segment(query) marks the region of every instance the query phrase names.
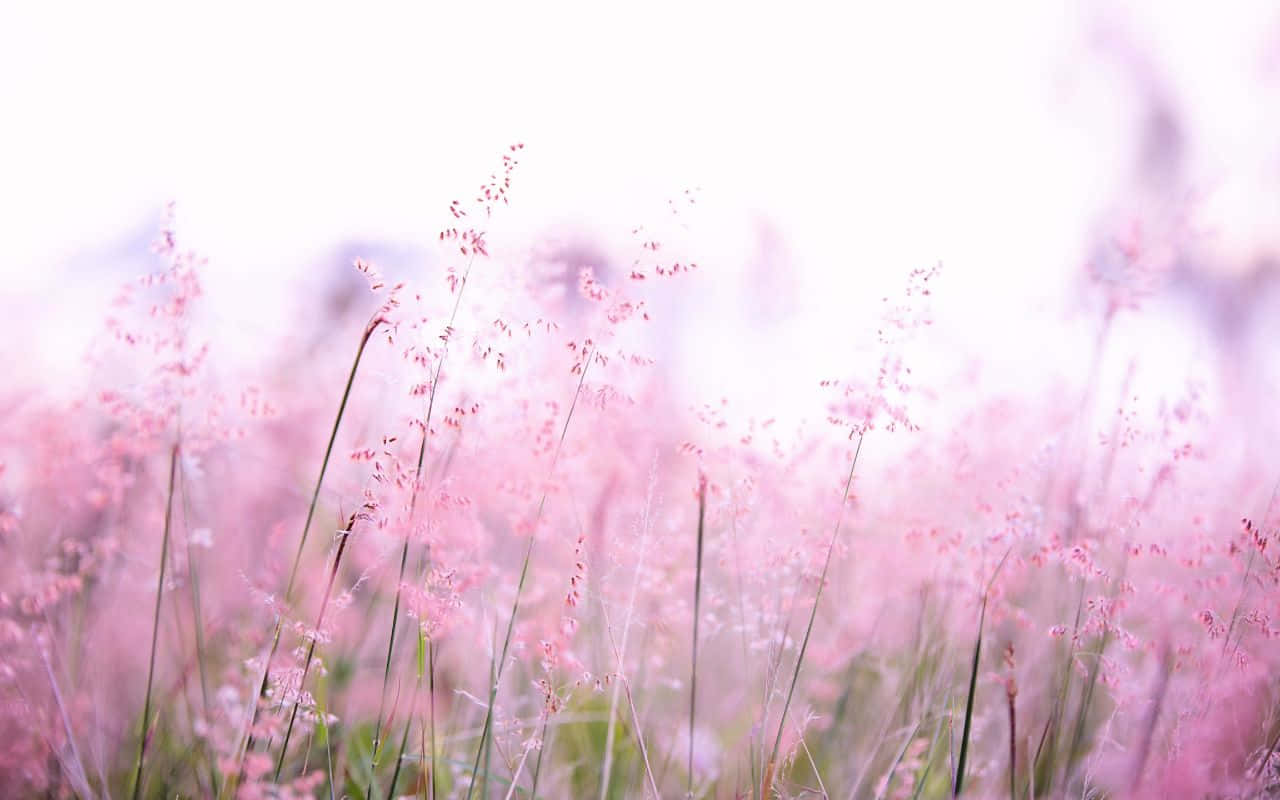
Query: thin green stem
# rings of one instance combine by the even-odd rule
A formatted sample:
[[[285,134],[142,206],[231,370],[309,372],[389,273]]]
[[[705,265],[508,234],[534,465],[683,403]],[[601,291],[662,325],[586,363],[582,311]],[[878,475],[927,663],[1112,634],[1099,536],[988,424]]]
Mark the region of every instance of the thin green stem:
[[[275,771],[275,781],[279,781],[301,700],[301,695],[306,683],[326,609],[348,540],[357,515],[353,512],[346,527],[339,536],[339,542],[315,624],[315,629],[312,633],[298,687],[299,696],[294,699],[290,718],[281,748]]]
[[[694,770],[694,740],[696,711],[698,639],[704,539],[705,505],[706,488],[705,479],[700,479],[698,498],[699,505],[696,544],[694,614],[693,619],[689,724],[687,792],[689,797],[693,797]]]
[[[772,787],[787,714],[793,697],[816,618],[817,612],[834,550],[839,534],[864,436],[859,434],[857,445],[851,461],[851,466],[842,498],[840,510],[826,555],[808,622],[779,721],[778,729],[769,759],[766,765],[761,792],[761,797],[768,797]]]
[[[372,335],[383,322],[381,316],[375,316],[365,328],[349,373],[326,448],[321,467],[312,495],[298,548],[293,561],[284,597],[284,605],[289,605],[298,569],[318,503],[318,499],[358,370],[366,347]],[[254,741],[253,731],[261,710],[261,701],[265,697],[269,683],[270,665],[278,648],[284,621],[278,614],[269,648],[263,663],[263,672],[245,730],[244,746],[237,754],[237,777],[232,787],[238,786],[244,775],[244,755],[253,749]]]
[[[536,800],[540,773],[544,755],[550,747],[548,736],[548,726],[550,715],[546,714],[543,719],[541,734],[541,744],[532,774],[531,791],[530,800]]]
[[[188,573],[191,584],[191,596],[197,664],[200,683],[202,705],[205,718],[209,720],[210,714],[203,620],[198,563],[191,546],[189,534],[186,543],[188,566]],[[189,531],[190,512],[186,473],[180,463],[178,487],[182,497],[184,528]],[[211,744],[206,744],[212,793],[216,797],[219,793],[219,773],[216,759]]]
[[[983,630],[988,597],[984,594],[982,601],[978,630],[968,687],[964,720],[954,783],[953,796],[958,797],[962,792],[966,768],[976,691],[977,679],[981,655]]]
[[[438,769],[437,756],[436,729],[435,698],[435,659],[436,645],[429,640],[427,652],[428,658],[429,708],[430,745],[431,749],[430,762],[431,766],[430,787],[431,800],[435,800],[437,793],[437,773]]]
[[[372,335],[381,324],[383,319],[377,317],[367,325],[360,341],[356,355],[353,361],[326,448],[319,474],[313,490],[304,527],[292,565],[284,597],[286,604],[291,597],[301,559],[318,503],[318,499],[332,454],[340,427],[352,390],[362,356]]]
[[[142,727],[131,795],[136,800],[141,794],[145,754],[150,736],[150,723],[153,685],[161,606],[168,556],[171,528],[174,490],[179,450],[179,445],[175,442],[171,449],[166,506],[160,561],[153,615],[153,630],[151,640],[149,664],[142,719]]]
[[[985,621],[985,614],[991,589],[1004,565],[1012,551],[1011,547],[1005,554],[993,572],[982,594],[980,615],[966,702],[966,707],[959,754],[955,772],[953,796],[958,797],[962,791],[966,768],[976,693],[977,679],[981,655],[983,633]]]
[[[472,766],[471,777],[466,798],[472,800],[482,758],[487,759],[487,750],[493,719],[493,711],[518,613],[520,600],[527,578],[538,528],[544,512],[548,490],[544,489],[537,510],[524,555],[511,613],[508,622],[499,659],[491,682],[485,716],[481,731],[481,740]],[[549,480],[553,478],[568,430],[592,359],[596,355],[594,350],[588,351],[584,348],[579,380],[565,420],[547,476]]]
[[[450,338],[446,336],[432,378],[418,454],[410,505],[409,521],[402,546],[398,580],[394,602],[391,628],[389,636],[379,708],[371,750],[370,783],[366,790],[366,800],[370,800],[373,786],[372,777],[377,765],[385,700],[398,625],[411,534],[416,516],[416,507],[422,485],[422,476],[431,424],[441,373],[449,353]],[[446,330],[452,330],[475,258],[473,251],[461,279]]]

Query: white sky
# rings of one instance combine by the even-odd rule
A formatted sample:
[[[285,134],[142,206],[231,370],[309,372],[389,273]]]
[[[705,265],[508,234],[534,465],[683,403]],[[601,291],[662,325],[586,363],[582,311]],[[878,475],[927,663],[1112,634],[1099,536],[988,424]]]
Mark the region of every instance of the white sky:
[[[104,296],[89,274],[82,288],[68,285],[67,266],[118,253],[125,239],[153,230],[165,201],[177,201],[183,242],[210,257],[210,294],[228,316],[261,320],[297,277],[352,239],[428,247],[448,203],[486,176],[505,143],[526,142],[516,192],[519,233],[531,234],[568,219],[621,230],[652,215],[663,197],[700,185],[724,241],[723,263],[704,265],[715,276],[736,276],[744,245],[731,240],[758,216],[775,220],[793,254],[801,298],[800,330],[776,345],[784,351],[804,336],[833,331],[912,267],[945,263],[949,302],[975,310],[977,343],[1001,337],[1033,310],[1025,300],[1058,294],[1082,257],[1086,233],[1131,181],[1138,97],[1124,70],[1097,53],[1098,30],[1120,30],[1145,53],[1189,120],[1192,179],[1212,188],[1211,224],[1224,229],[1221,247],[1248,254],[1272,242],[1280,213],[1275,82],[1280,56],[1268,63],[1280,18],[1260,3],[1226,12],[1209,4],[1151,3],[1116,12],[1110,3],[639,3],[624,9],[601,3],[411,4],[222,3],[201,7],[161,3],[7,4],[0,14],[0,270],[6,315],[45,328],[30,363],[52,371]]]

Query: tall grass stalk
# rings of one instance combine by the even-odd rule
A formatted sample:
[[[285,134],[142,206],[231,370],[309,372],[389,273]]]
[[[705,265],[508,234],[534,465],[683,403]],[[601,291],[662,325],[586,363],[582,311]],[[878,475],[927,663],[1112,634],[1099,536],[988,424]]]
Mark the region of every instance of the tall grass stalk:
[[[1078,599],[1074,622],[1065,660],[1062,665],[1062,680],[1044,727],[1031,764],[1031,780],[1034,787],[1039,773],[1044,775],[1044,781],[1040,788],[1043,793],[1049,791],[1056,776],[1058,740],[1072,681],[1078,636],[1081,618],[1083,611],[1086,582],[1082,580]],[[1042,754],[1048,759],[1041,762]],[[1041,763],[1045,764],[1044,771],[1040,767]]]
[[[386,696],[399,619],[410,541],[416,516],[416,507],[422,487],[422,476],[433,414],[441,373],[448,356],[451,337],[445,336],[442,346],[441,355],[436,364],[428,397],[410,501],[409,518],[402,545],[397,585],[393,605],[391,626],[388,641],[379,706],[372,742],[370,772],[371,778],[377,767]],[[446,330],[453,329],[470,273],[475,262],[475,252],[473,251],[461,278]],[[372,778],[366,790],[366,800],[371,797],[373,783]]]
[[[602,615],[604,616],[605,630],[616,661],[619,666],[616,679],[620,682],[625,693],[628,705],[631,712],[637,746],[640,752],[641,758],[648,784],[654,798],[660,800],[662,796],[658,789],[658,785],[651,765],[639,715],[635,705],[630,683],[623,671],[623,652],[619,647],[613,635],[613,631],[608,619],[607,609],[602,603]],[[627,631],[624,627],[624,638]]]
[[[150,736],[150,723],[154,674],[159,628],[161,605],[163,594],[171,530],[174,491],[179,451],[179,444],[175,442],[171,447],[165,515],[153,616],[153,627],[151,641],[148,672],[141,725],[141,732],[131,795],[136,800],[140,795],[142,786],[145,755]]]
[[[750,664],[745,605],[745,593],[743,585],[743,571],[739,533],[737,525],[737,507],[733,502],[733,483],[731,475],[730,486],[730,527],[736,580],[738,620],[741,634],[740,639],[743,663],[743,677],[747,682],[750,678]],[[756,751],[757,736],[751,735],[748,739],[748,749],[747,758],[750,774],[749,785],[755,798],[759,785],[759,767]]]
[[[206,649],[198,563],[192,548],[189,532],[190,502],[185,467],[180,463],[178,467],[179,473],[178,487],[181,494],[184,526],[188,533],[186,540],[188,575],[191,585],[191,600],[194,629],[194,639],[201,694],[202,708],[205,719],[211,718],[208,688]],[[206,742],[212,794],[216,797],[219,793],[219,774],[216,757],[213,752],[211,743]]]
[[[693,798],[694,770],[694,742],[696,711],[698,638],[703,561],[706,487],[705,479],[701,479],[699,484],[698,499],[698,518],[696,540],[695,585],[693,613],[689,725],[688,734],[688,759],[687,792],[689,797]]]
[[[526,762],[527,764],[529,749],[524,749],[513,773],[507,792],[504,796],[504,800],[510,800],[514,797],[518,784],[519,778],[524,769]]]
[[[536,800],[540,775],[544,756],[550,748],[551,744],[549,738],[549,723],[550,717],[549,713],[544,716],[541,729],[540,739],[541,743],[539,749],[532,774],[531,790],[530,795],[531,800]],[[514,791],[515,783],[513,778],[513,789]]]
[[[1162,649],[1159,671],[1150,704],[1141,727],[1142,734],[1137,754],[1135,758],[1130,786],[1130,791],[1136,795],[1141,786],[1142,779],[1154,737],[1156,727],[1165,697],[1173,667],[1173,659],[1170,647],[1167,642]]]
[[[387,796],[388,800],[395,798],[395,790],[406,754],[409,736],[414,719],[414,710],[429,668],[427,663],[431,662],[432,676],[428,690],[434,694],[434,671],[433,657],[430,653],[431,644],[419,626],[417,639],[415,683],[403,731]],[[432,778],[434,781],[434,770],[435,756],[433,743],[431,756],[432,762]],[[434,717],[434,697],[432,697],[432,716]],[[434,718],[431,724],[433,728],[432,739],[434,743]],[[374,782],[371,776],[370,788]]]
[[[847,795],[848,800],[853,800],[858,794],[863,782],[870,774],[879,755],[881,747],[890,741],[889,730],[892,723],[899,715],[895,709],[894,713],[885,715],[873,739],[874,744],[861,767]],[[901,710],[904,718],[904,725],[909,722],[912,700],[918,689],[918,684],[925,679],[918,676],[926,667],[925,654],[917,648],[915,655],[916,666],[914,670],[916,674],[910,681],[906,682],[898,698],[895,708]],[[897,763],[905,753],[905,749],[915,735],[914,731],[904,743],[902,752],[891,764],[886,783],[891,779]],[[916,720],[913,731],[918,730],[924,723],[925,716]],[[928,691],[934,691],[931,686]],[[936,672],[933,678],[937,679]]]
[[[487,766],[494,706],[504,670],[522,595],[527,579],[537,533],[544,511],[549,488],[544,488],[537,510],[523,558],[515,595],[499,657],[489,689],[489,693],[479,745],[472,765],[471,778],[466,796],[470,800],[473,796],[477,777],[483,759]],[[595,350],[588,351],[584,348],[579,378],[547,475],[547,481],[553,479],[570,423],[577,405]],[[489,771],[485,768],[486,778]]]
[[[1074,727],[1066,764],[1066,777],[1069,784],[1081,754],[1080,750],[1083,742],[1096,686],[1100,675],[1103,658],[1110,641],[1111,631],[1109,626],[1103,631],[1083,688]]]
[[[657,465],[656,456],[651,471],[641,523],[640,540],[640,549],[629,594],[626,612],[622,625],[622,639],[621,648],[615,651],[617,659],[617,675],[621,676],[625,669],[625,659],[635,601],[646,557]],[[613,684],[607,725],[604,758],[601,774],[599,800],[606,800],[613,763],[613,753],[616,731],[616,718],[622,685],[620,677]],[[609,627],[607,607],[602,592],[601,601],[601,611],[611,644],[613,640],[612,631]]]
[[[335,800],[334,776],[332,746],[332,736],[328,726],[326,705],[321,698],[323,693],[317,693],[317,713],[318,721],[324,740],[326,759],[327,779],[330,800]]]
[[[972,725],[972,720],[976,696],[977,680],[980,663],[986,611],[991,588],[1013,549],[1009,549],[995,569],[982,594],[979,622],[969,680],[959,754],[954,775],[953,796],[958,797],[963,789]]]
[[[47,676],[71,754],[72,762],[68,766],[59,749],[50,742],[48,746],[51,752],[55,753],[58,761],[71,780],[77,793],[84,798],[92,798],[94,795],[89,785],[87,776],[63,697],[48,657],[43,647],[37,646]],[[102,788],[107,791],[105,780]],[[24,701],[29,703],[23,693]]]
[[[934,753],[941,739],[944,728],[949,722],[949,715],[939,715],[938,722],[928,753],[928,759],[917,776],[911,800],[918,800],[927,782],[935,756]],[[950,706],[952,699],[949,695],[945,706]]]
[[[438,775],[435,699],[435,659],[436,645],[429,639],[427,643],[429,705],[430,757],[430,800],[436,800]]]
[[[1071,742],[1065,767],[1065,781],[1069,784],[1080,756],[1080,748],[1083,743],[1086,728],[1096,686],[1101,673],[1102,662],[1111,640],[1113,627],[1109,622],[1104,620],[1103,631],[1088,674],[1079,706]],[[1125,547],[1125,554],[1115,586],[1123,587],[1128,565],[1128,548]],[[1112,600],[1121,589],[1115,588],[1112,593]]]
[[[387,800],[394,800],[395,794],[395,788],[398,781],[405,757],[409,735],[414,721],[413,710],[416,704],[419,690],[422,682],[422,677],[419,673],[409,705],[391,779],[388,787]],[[371,778],[370,785],[374,782]]]
[[[355,358],[353,360],[326,447],[320,471],[313,489],[304,526],[292,564],[284,596],[286,605],[291,598],[301,560],[318,503],[319,497],[338,434],[364,352],[374,332],[379,328],[383,321],[382,316],[377,316],[367,325],[361,337]]]
[[[346,526],[339,536],[338,545],[317,616],[315,626],[310,639],[298,687],[298,697],[295,697],[285,735],[281,747],[275,771],[275,781],[279,781],[301,700],[301,694],[304,689],[314,655],[317,640],[323,623],[324,617],[344,552],[356,519],[356,513],[352,513]]]
[[[967,761],[978,674],[981,656],[983,631],[987,601],[985,594],[982,600],[978,631],[973,656],[968,686],[964,718],[959,752],[954,781],[953,796],[957,797],[962,793]]]
[[[1009,727],[1009,776],[1010,800],[1016,800],[1017,790],[1017,751],[1016,692],[1007,692]]]
[[[881,787],[876,794],[876,800],[882,800],[891,786],[897,770],[905,756],[911,744],[915,739],[925,721],[923,717],[911,728],[891,763],[888,771]],[[853,798],[856,793],[857,785],[848,797]]]
[[[851,461],[851,465],[835,526],[826,555],[808,622],[779,721],[778,729],[769,758],[766,764],[761,790],[761,797],[767,798],[772,788],[781,742],[785,728],[786,717],[792,700],[807,649],[835,546],[840,530],[864,436],[859,434],[856,449]]]
[[[373,334],[384,321],[380,315],[374,317],[365,327],[352,363],[326,447],[318,477],[314,486],[298,547],[291,568],[283,600],[285,607],[290,603],[301,559],[318,504],[318,500],[345,412],[365,349]],[[284,624],[283,616],[277,615],[271,641],[263,663],[262,674],[242,738],[245,744],[237,752],[237,776],[230,788],[233,795],[244,775],[244,755],[253,749],[254,741],[253,730],[261,710],[261,701],[265,697],[269,685],[270,665],[278,648]]]

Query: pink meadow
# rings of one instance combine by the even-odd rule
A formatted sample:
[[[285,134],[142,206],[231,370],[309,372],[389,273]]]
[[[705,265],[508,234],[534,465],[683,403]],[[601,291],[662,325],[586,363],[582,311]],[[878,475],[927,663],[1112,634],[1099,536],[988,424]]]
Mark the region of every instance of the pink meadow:
[[[289,305],[246,299],[272,326],[248,336],[252,357],[230,341],[206,282],[222,267],[187,242],[183,198],[154,214],[142,272],[92,299],[77,367],[57,382],[17,356],[42,331],[4,322],[15,366],[0,393],[0,792],[4,797],[97,798],[944,798],[1280,797],[1280,485],[1272,404],[1275,234],[1244,255],[1178,160],[1155,80],[1138,68],[1152,120],[1134,169],[1085,238],[1057,305],[1015,309],[1026,329],[1001,328],[1009,295],[988,297],[941,252],[880,280],[832,280],[817,288],[790,274],[777,230],[760,222],[750,268],[729,270],[715,187],[675,185],[620,227],[583,207],[574,223],[530,232],[519,215],[543,201],[521,181],[539,148],[509,143],[431,214],[429,246],[407,259],[373,244],[298,287]],[[850,309],[831,324],[806,311],[815,291]],[[790,313],[815,333],[773,338]],[[1001,341],[1023,338],[1031,357],[1002,356]],[[1198,359],[1177,360],[1178,335],[1196,343]],[[709,375],[741,374],[718,394]],[[1100,35],[1121,61],[1134,53]]]

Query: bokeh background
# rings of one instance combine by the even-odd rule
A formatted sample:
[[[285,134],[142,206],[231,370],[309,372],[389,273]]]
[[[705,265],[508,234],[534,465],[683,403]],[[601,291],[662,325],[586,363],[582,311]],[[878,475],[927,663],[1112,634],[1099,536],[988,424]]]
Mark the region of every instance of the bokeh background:
[[[448,203],[491,168],[493,154],[516,139],[528,144],[513,207],[490,239],[509,254],[550,246],[557,257],[605,261],[685,188],[701,189],[695,240],[703,258],[671,335],[695,395],[747,392],[767,406],[801,402],[835,349],[851,350],[851,320],[867,317],[910,269],[943,263],[947,301],[939,312],[958,353],[935,354],[946,363],[979,352],[991,379],[1085,368],[1094,331],[1073,326],[1088,302],[1088,267],[1113,261],[1115,243],[1139,230],[1150,240],[1180,243],[1150,288],[1157,310],[1117,333],[1150,369],[1216,371],[1224,349],[1244,355],[1251,392],[1274,387],[1276,237],[1280,227],[1280,13],[1268,2],[1217,5],[1152,3],[900,3],[889,7],[651,3],[623,10],[590,4],[370,6],[357,13],[321,4],[231,4],[200,10],[157,3],[10,6],[0,27],[0,101],[6,116],[0,149],[4,358],[10,370],[57,385],[73,375],[112,287],[147,268],[147,248],[171,200],[183,243],[209,258],[205,279],[220,345],[254,358],[349,281],[353,256],[369,257],[391,276],[435,270],[431,246]]]

